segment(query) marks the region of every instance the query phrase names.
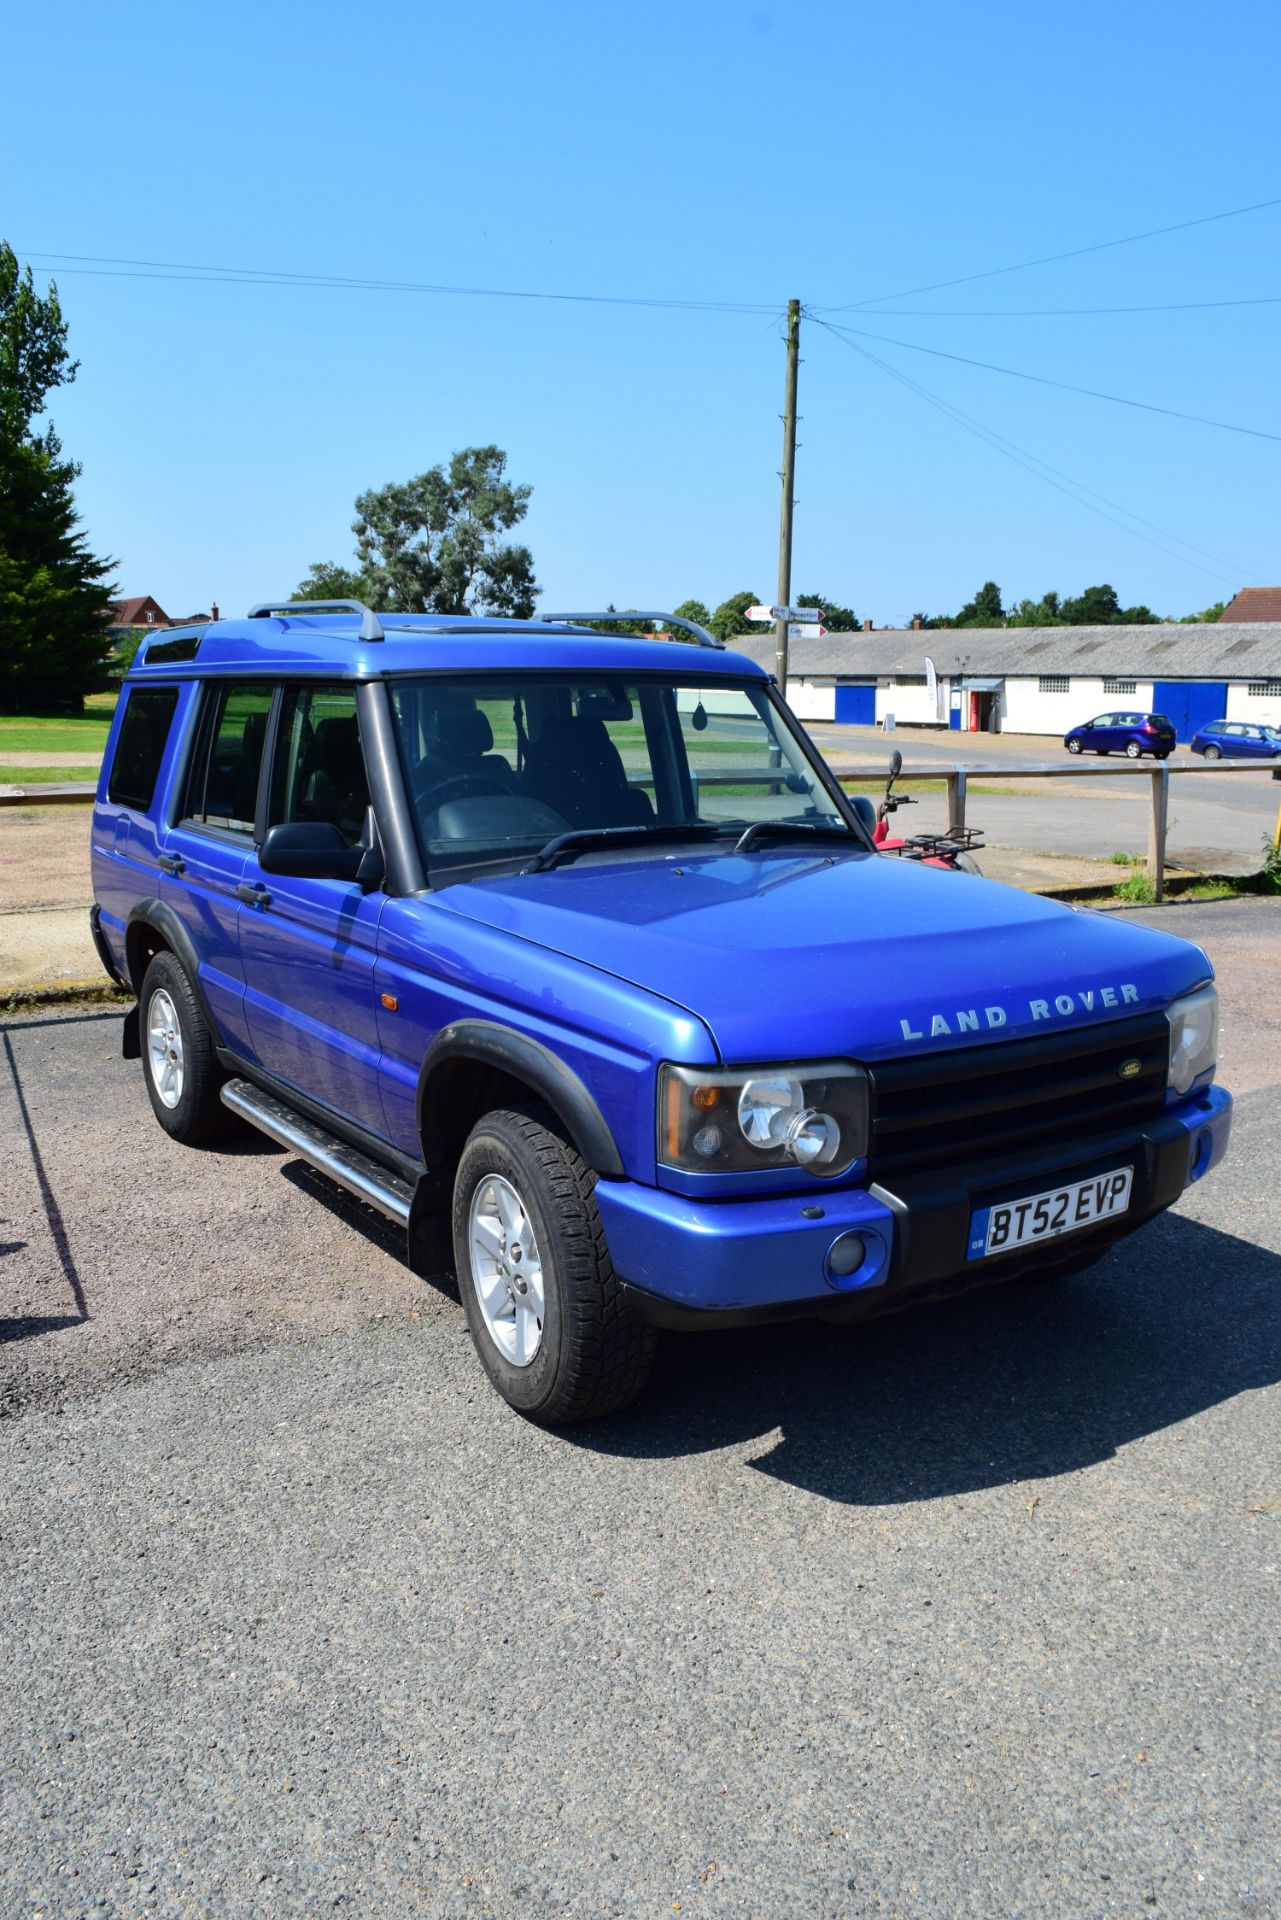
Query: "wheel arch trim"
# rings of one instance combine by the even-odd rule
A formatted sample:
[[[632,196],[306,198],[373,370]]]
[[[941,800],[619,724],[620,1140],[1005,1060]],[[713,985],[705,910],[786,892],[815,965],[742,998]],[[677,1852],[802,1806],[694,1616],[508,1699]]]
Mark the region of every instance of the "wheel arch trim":
[[[431,1084],[441,1084],[442,1070],[459,1061],[491,1066],[526,1084],[553,1108],[583,1160],[605,1179],[625,1179],[625,1170],[610,1128],[590,1091],[568,1065],[544,1044],[500,1023],[482,1020],[461,1020],[443,1028],[429,1047],[419,1076],[416,1107],[417,1128],[427,1169],[439,1170],[449,1157],[449,1135],[432,1113]]]

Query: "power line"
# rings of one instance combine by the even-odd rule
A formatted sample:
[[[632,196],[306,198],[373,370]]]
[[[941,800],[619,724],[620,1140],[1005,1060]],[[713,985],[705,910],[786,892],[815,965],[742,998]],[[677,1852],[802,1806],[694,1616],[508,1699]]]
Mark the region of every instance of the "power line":
[[[1024,469],[1126,533],[1211,578],[1236,586],[1242,573],[1261,581],[1264,576],[1206,551],[1102,495],[1003,436],[856,343],[846,339],[831,324],[820,320],[817,324],[855,352]],[[1213,568],[1204,567],[1116,518],[1117,512],[1215,563]],[[1104,510],[1107,506],[1115,509],[1115,514]]]
[[[837,328],[834,323],[819,321],[832,331],[848,334],[990,371],[1053,388],[1182,420],[1281,444],[1281,435],[1232,423],[1228,423],[1052,379],[1048,377],[1009,368],[915,343],[847,328]]]
[[[883,308],[873,317],[953,318],[958,317],[1007,318],[1024,317],[1066,317],[1183,312],[1277,304],[1281,304],[1281,296],[1264,296],[1226,300],[1101,307],[1018,309],[967,309],[955,310],[925,309],[911,310]],[[811,316],[817,319],[820,313],[833,309],[814,310]]]
[[[925,293],[1051,264],[1244,215],[1281,205],[1281,197],[1150,230],[988,270],[844,304],[818,309],[820,313],[845,312],[881,304],[886,301]]]
[[[271,269],[244,268],[57,253],[47,250],[19,250],[40,270],[103,277],[192,280],[205,284],[243,284],[374,292],[398,292],[435,295],[562,302],[729,313],[776,314],[780,303],[760,302],[705,301],[647,296],[618,296],[416,282]],[[83,264],[58,267],[55,262],[78,262]]]

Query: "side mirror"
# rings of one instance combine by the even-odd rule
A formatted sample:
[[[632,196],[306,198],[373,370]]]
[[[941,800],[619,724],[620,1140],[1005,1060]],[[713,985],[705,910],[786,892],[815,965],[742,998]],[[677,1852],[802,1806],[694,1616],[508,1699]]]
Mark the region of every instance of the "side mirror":
[[[259,864],[264,872],[290,877],[340,880],[354,883],[360,878],[362,865],[368,859],[368,850],[360,846],[351,846],[336,826],[329,822],[295,822],[273,826],[268,830],[258,854]]]
[[[854,812],[870,837],[874,835],[877,823],[875,804],[867,794],[851,795],[851,803]]]
[[[891,756],[890,769],[891,779],[896,779],[901,772],[903,763],[901,751],[896,748]]]

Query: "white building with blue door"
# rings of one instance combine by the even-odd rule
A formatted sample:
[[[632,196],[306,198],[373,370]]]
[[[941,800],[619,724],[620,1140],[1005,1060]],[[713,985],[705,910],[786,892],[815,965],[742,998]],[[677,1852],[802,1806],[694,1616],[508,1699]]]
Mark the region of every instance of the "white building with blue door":
[[[1112,711],[1153,711],[1167,714],[1184,743],[1201,723],[1222,718],[1281,726],[1281,621],[1215,624],[924,630],[887,628],[790,642],[788,699],[801,718],[851,724],[940,727],[963,731],[1001,731],[1061,737],[1070,727]],[[739,637],[732,646],[772,668],[774,648],[773,632]]]

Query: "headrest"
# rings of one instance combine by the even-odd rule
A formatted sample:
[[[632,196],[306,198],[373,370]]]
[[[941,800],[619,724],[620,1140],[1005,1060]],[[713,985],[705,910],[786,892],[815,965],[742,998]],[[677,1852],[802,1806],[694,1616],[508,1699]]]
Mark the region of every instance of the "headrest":
[[[493,748],[493,734],[489,719],[483,711],[473,708],[439,710],[433,716],[428,732],[429,749],[435,754],[445,758],[458,760],[478,758]]]

